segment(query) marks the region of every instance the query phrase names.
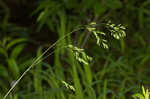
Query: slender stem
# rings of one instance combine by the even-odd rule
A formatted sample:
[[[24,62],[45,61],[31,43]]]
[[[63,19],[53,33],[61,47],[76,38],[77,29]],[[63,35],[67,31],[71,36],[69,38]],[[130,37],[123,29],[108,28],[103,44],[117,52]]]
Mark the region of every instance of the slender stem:
[[[34,62],[30,65],[18,79],[9,90],[5,95],[3,98],[3,99],[7,99],[6,98],[10,93],[16,86],[20,81],[27,73],[27,72],[31,70],[34,65],[37,64],[37,63],[46,53],[58,43],[66,37],[73,33],[82,29],[84,28],[82,27],[80,27],[76,29],[69,33],[65,35],[61,38],[58,40],[44,51]]]
[[[91,33],[92,32],[88,32],[81,46],[81,48],[83,48],[88,40]]]

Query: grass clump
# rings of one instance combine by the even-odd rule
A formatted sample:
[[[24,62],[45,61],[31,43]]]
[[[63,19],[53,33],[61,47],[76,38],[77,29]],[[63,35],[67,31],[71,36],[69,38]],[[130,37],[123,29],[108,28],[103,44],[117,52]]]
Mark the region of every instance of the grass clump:
[[[139,99],[137,98],[144,99],[149,99],[149,90],[147,88],[146,91],[143,85],[142,88],[142,95],[141,93],[137,93],[131,96],[135,99]]]

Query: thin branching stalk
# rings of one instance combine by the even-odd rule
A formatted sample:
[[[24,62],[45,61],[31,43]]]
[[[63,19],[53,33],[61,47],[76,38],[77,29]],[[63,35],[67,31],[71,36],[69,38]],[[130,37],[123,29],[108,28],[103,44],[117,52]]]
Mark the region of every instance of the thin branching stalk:
[[[89,25],[81,25],[77,28],[72,31],[73,32],[67,33],[67,34],[63,36],[50,46],[38,57],[34,60],[32,64],[28,67],[18,79],[12,86],[8,91],[3,98],[4,99],[8,98],[7,97],[10,93],[16,86],[20,81],[27,73],[29,71],[37,64],[42,60],[43,60],[55,52],[52,52],[42,59],[41,58],[52,48],[58,43],[64,39],[68,36],[82,29],[86,29],[85,28],[90,32],[88,33],[92,32],[93,32],[93,33],[95,36],[97,40],[97,44],[100,45],[100,40],[104,41],[102,43],[105,48],[108,48],[105,43],[106,43],[106,40],[104,40],[99,37],[98,38],[98,34],[104,35],[105,33],[96,30],[95,26],[100,24],[97,24],[95,23],[97,22],[93,22]],[[123,37],[125,36],[125,32],[124,29],[126,28],[120,25],[122,24],[118,25],[113,24],[110,22],[106,24],[107,27],[110,28],[111,33],[112,31],[112,36],[114,36],[114,38],[120,39],[118,38]],[[77,52],[76,55],[77,60],[79,61],[87,64],[88,63],[84,60],[91,60],[91,58],[87,56],[84,52],[80,51],[83,49],[79,49],[76,47],[70,46],[71,48],[75,48]],[[83,58],[80,58],[79,56],[79,52],[80,52]],[[89,35],[85,41],[86,42],[88,38],[90,35],[91,34],[87,34]],[[102,22],[100,25],[101,25],[104,25]],[[83,44],[82,48],[84,46],[84,42]],[[119,34],[114,34],[117,33]]]
[[[65,35],[61,38],[58,40],[44,51],[32,64],[28,67],[18,79],[12,86],[8,91],[3,98],[4,99],[8,98],[7,97],[10,93],[16,86],[20,81],[27,73],[27,72],[31,70],[31,67],[32,69],[34,65],[35,66],[38,62],[39,64],[40,59],[52,48],[58,43],[66,37],[70,35],[75,32],[80,30],[84,28],[82,27],[84,26],[80,27]]]

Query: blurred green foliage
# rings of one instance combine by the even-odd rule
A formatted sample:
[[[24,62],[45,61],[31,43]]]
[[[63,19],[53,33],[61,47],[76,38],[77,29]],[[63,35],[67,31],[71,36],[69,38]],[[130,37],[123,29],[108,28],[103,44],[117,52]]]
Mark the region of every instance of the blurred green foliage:
[[[74,0],[36,0],[38,1],[30,0],[0,0],[0,99],[2,98],[18,78],[33,62],[37,57],[41,56],[44,50],[46,49],[56,41],[72,31],[81,27],[85,27],[77,31],[68,36],[60,42],[44,56],[41,59],[35,66],[21,81],[13,91],[9,94],[8,99],[82,99],[132,99],[132,96],[136,99],[136,95],[143,97],[144,94],[137,94],[133,95],[135,93],[139,93],[141,85],[143,85],[149,89],[150,84],[150,80],[149,76],[150,72],[149,66],[150,52],[150,47],[149,45],[150,41],[149,37],[150,25],[150,0]],[[81,51],[81,55],[76,52],[76,57],[78,61],[76,61],[74,55],[75,53],[63,47],[69,44],[74,45],[84,50],[89,56],[87,57],[85,53]],[[97,25],[93,32],[90,30],[94,27],[86,27],[84,26],[92,22],[96,22]],[[117,40],[121,36],[127,36],[125,39]],[[91,55],[94,60],[89,63],[88,64],[90,57]],[[101,48],[95,44],[95,42],[99,45],[107,49]],[[124,33],[125,26],[127,28],[126,35]],[[49,57],[49,52],[53,52],[53,54]],[[102,24],[107,23],[107,28]],[[109,36],[111,36],[117,39],[113,39]],[[123,27],[119,24],[126,25]],[[116,32],[122,35],[115,34]],[[110,32],[111,35],[106,34]],[[105,41],[107,37],[108,41]],[[86,64],[80,64],[82,63],[88,63]],[[113,22],[108,22],[110,20]]]

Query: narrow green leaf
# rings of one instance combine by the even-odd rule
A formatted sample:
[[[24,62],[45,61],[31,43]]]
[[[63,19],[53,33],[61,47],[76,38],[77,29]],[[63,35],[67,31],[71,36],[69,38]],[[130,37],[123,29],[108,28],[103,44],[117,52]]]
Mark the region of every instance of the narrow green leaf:
[[[5,78],[9,77],[8,72],[4,65],[0,64],[0,75],[1,77],[5,77]]]
[[[146,95],[145,89],[143,85],[142,87],[142,91],[144,96]]]
[[[20,75],[18,66],[15,60],[16,59],[10,58],[6,61],[8,61],[8,65],[10,70],[12,73],[15,79],[17,79]]]
[[[140,99],[144,99],[144,96],[142,94],[138,93],[135,94],[131,96],[135,99],[139,99],[140,97]]]
[[[44,16],[45,15],[45,11],[42,11],[37,19],[37,22],[41,21],[41,20]]]
[[[14,48],[13,49],[10,55],[10,57],[16,59],[20,54],[23,50],[25,46],[25,44],[21,44],[19,45],[18,45]]]
[[[7,50],[13,46],[19,43],[27,41],[27,39],[23,38],[18,38],[20,39],[16,39],[9,42],[11,43],[8,43],[8,45],[6,47]]]
[[[148,89],[146,90],[145,99],[149,99],[149,93]]]
[[[8,57],[7,51],[5,49],[1,48],[0,49],[0,54],[6,57]]]

